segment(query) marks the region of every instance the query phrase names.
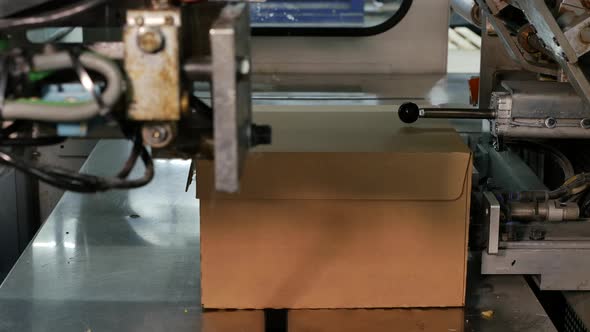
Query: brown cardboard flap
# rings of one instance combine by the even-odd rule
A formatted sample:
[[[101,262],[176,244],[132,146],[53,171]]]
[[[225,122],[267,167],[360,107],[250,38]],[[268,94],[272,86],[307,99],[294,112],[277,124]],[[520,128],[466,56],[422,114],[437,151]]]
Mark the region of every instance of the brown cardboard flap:
[[[255,121],[273,126],[273,145],[256,148],[247,158],[241,180],[241,191],[237,194],[215,193],[213,162],[200,160],[197,164],[197,196],[202,199],[340,199],[383,200],[455,200],[461,197],[471,157],[470,152],[457,133],[443,121],[431,122],[422,120],[417,126],[402,124],[394,112],[258,112],[254,114]]]
[[[237,194],[225,194],[214,191],[213,163],[208,161],[199,161],[197,169],[197,196],[201,199],[330,199],[393,200],[456,200],[462,196],[466,177],[470,162],[470,154],[460,153],[397,153],[393,154],[383,153],[253,153],[247,160],[241,182],[241,191]]]
[[[362,309],[348,310],[296,310],[289,312],[288,331],[293,332],[359,332],[363,331],[370,332],[381,332],[402,331],[406,332],[451,331],[464,331],[464,310],[460,308],[447,308],[445,309],[380,309],[366,310]]]

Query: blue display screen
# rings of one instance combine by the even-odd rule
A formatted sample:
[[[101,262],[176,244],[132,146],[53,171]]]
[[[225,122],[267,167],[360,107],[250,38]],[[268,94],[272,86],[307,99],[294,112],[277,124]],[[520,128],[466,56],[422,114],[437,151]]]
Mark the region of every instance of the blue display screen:
[[[363,27],[376,25],[388,19],[395,14],[403,0],[386,0],[382,1],[366,0],[268,0],[251,4],[251,19],[254,26],[298,26],[327,27]]]

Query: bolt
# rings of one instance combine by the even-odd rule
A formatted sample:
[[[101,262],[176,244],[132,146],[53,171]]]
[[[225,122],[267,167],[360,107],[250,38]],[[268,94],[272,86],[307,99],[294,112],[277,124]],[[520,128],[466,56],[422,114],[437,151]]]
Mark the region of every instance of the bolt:
[[[557,120],[552,117],[547,117],[549,118],[546,118],[544,123],[546,127],[551,129],[556,127],[557,125]]]
[[[141,26],[143,26],[145,22],[143,17],[141,16],[139,16],[135,18],[135,21],[136,25]]]
[[[585,118],[580,121],[581,128],[582,127],[584,129],[590,129],[590,118]]]
[[[249,75],[251,70],[251,64],[249,59],[248,58],[244,58],[240,60],[238,64],[238,68],[239,74],[244,75]]]
[[[260,125],[252,124],[250,128],[250,146],[253,147],[261,145],[270,145],[272,142],[272,128],[267,125]]]
[[[151,28],[147,29],[143,28],[139,30],[137,42],[140,49],[147,53],[153,54],[158,52],[163,49],[165,40],[160,30]]]
[[[142,129],[142,134],[143,140],[145,144],[154,148],[162,148],[168,146],[173,140],[175,136],[174,134],[174,130],[171,124],[167,124],[163,124],[145,125]]]
[[[590,43],[590,26],[586,26],[580,30],[579,35],[580,40],[584,43]]]

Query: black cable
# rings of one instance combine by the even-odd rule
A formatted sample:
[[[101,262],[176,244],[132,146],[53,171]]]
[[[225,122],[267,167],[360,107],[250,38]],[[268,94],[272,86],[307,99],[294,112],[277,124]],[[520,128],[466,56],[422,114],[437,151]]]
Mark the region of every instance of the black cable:
[[[130,156],[122,169],[116,177],[100,177],[88,174],[78,173],[59,167],[31,163],[16,157],[11,153],[4,151],[0,151],[0,163],[13,167],[48,184],[65,190],[82,193],[90,193],[101,192],[113,189],[132,189],[141,187],[149,183],[153,178],[155,173],[153,159],[143,144],[140,137],[134,138],[134,145]],[[145,171],[142,177],[135,179],[126,179],[140,157],[145,167]]]
[[[0,138],[0,146],[8,146],[12,147],[17,146],[46,146],[59,144],[64,142],[68,138],[62,137],[57,136],[55,137],[50,137],[28,138],[24,138],[4,139]]]
[[[109,0],[86,0],[82,1],[79,1],[65,7],[34,16],[0,19],[0,30],[16,28],[27,28],[59,22],[70,18],[107,2]]]
[[[0,146],[42,146],[53,145],[62,143],[67,139],[64,137],[55,136],[53,137],[40,137],[36,138],[26,137],[22,137],[10,138],[10,134],[11,135],[20,131],[24,130],[27,125],[24,121],[13,121],[9,126],[4,128],[0,129]]]

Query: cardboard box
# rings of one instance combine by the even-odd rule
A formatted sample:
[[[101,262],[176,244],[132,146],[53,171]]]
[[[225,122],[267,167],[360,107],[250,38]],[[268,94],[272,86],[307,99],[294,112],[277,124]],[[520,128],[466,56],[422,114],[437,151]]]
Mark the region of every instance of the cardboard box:
[[[288,332],[294,332],[389,332],[393,331],[416,332],[442,331],[447,332],[464,332],[464,312],[462,308],[451,308],[449,309],[389,309],[385,310],[379,309],[366,310],[362,309],[348,310],[294,310],[289,312],[288,321]]]
[[[373,112],[315,112],[265,112],[256,114],[257,123],[270,123],[274,129],[274,145],[254,150],[246,161],[240,193],[232,195],[215,192],[213,185],[213,163],[205,161],[197,163],[197,194],[201,201],[201,238],[202,304],[206,308],[367,308],[422,307],[456,307],[464,305],[471,174],[471,152],[451,128],[404,127],[393,113]]]
[[[256,310],[241,310],[239,311],[204,311],[202,314],[202,323],[201,332],[237,332],[241,331],[248,332],[265,332],[265,318],[264,311]]]

